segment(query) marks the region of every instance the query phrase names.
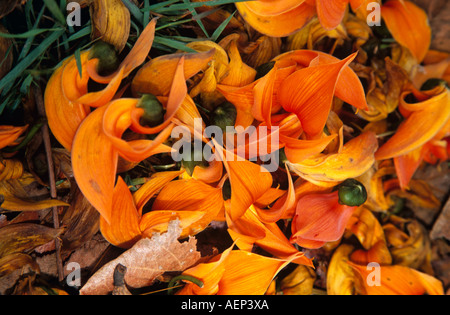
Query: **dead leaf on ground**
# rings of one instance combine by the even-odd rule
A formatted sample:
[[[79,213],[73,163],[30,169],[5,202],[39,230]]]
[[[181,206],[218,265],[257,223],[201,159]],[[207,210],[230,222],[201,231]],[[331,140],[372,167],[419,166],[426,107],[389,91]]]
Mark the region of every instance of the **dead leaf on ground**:
[[[0,2],[0,18],[2,18],[10,13],[17,7],[26,3],[27,0],[8,0],[6,1],[4,0]]]
[[[127,272],[124,279],[128,286],[134,288],[139,288],[151,285],[156,278],[169,271],[183,271],[197,262],[202,257],[196,249],[197,240],[191,236],[187,242],[181,243],[178,240],[182,230],[179,226],[179,220],[170,222],[168,232],[161,235],[156,233],[151,239],[145,238],[140,240],[130,249],[125,252],[116,259],[106,264],[90,278],[86,284],[80,289],[80,294],[85,295],[104,295],[113,291],[114,287],[113,276],[116,265],[121,264],[127,268]]]
[[[442,237],[448,239],[446,240],[450,240],[450,198],[449,198],[446,203],[441,212],[438,218],[435,222],[431,231],[430,234],[431,239],[434,240]]]
[[[3,37],[0,37],[0,60],[3,60],[0,66],[0,78],[3,78],[11,69],[14,60],[12,47],[13,43],[11,39]],[[7,33],[7,29],[0,25],[0,32],[5,33]]]
[[[67,209],[62,218],[62,225],[67,227],[67,228],[61,237],[63,244],[63,252],[71,251],[79,247],[89,240],[98,232],[99,228],[100,216],[98,212],[87,200],[81,192],[78,189],[75,193],[75,197],[71,203],[71,206]]]
[[[10,254],[23,252],[24,253],[29,253],[37,247],[47,243],[53,240],[60,235],[63,230],[62,228],[58,229],[50,228],[43,225],[30,223],[21,223],[17,224],[11,224],[0,228],[0,258]]]
[[[411,0],[419,6],[424,9],[427,13],[432,31],[433,36],[430,48],[443,51],[450,52],[450,2],[447,0]]]

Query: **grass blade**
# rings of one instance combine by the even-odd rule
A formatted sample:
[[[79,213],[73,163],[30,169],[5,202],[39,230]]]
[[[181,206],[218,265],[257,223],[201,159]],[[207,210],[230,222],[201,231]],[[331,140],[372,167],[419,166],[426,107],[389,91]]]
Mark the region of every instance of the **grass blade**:
[[[56,2],[55,0],[44,0],[45,5],[51,13],[57,20],[61,25],[65,25],[66,23],[66,19],[64,15],[61,11],[59,6]]]
[[[186,46],[185,45],[185,44],[178,41],[162,37],[158,36],[155,36],[154,41],[156,43],[172,48],[179,50],[180,50],[191,53],[194,53],[198,51],[196,51]]]
[[[123,4],[127,7],[131,14],[135,19],[141,23],[143,22],[144,16],[140,9],[131,1],[129,0],[122,0]]]
[[[213,41],[216,41],[220,36],[223,31],[231,20],[236,12],[236,10],[234,13],[229,16],[226,20],[222,22],[219,26],[214,32],[211,37],[212,42]]]
[[[22,75],[25,70],[53,44],[64,32],[64,29],[60,29],[55,31],[43,40],[39,46],[38,46],[30,53],[15,66],[7,75],[0,80],[0,89],[3,95],[9,91],[3,90],[5,86],[13,82],[21,75]]]

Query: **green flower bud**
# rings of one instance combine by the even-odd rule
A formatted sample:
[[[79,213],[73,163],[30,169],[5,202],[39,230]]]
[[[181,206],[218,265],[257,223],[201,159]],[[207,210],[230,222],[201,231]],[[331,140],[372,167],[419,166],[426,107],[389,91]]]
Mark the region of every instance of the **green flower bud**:
[[[227,126],[234,126],[236,121],[237,111],[235,107],[232,103],[226,102],[219,106],[213,111],[211,120],[211,124],[215,126],[217,126],[222,129],[221,130],[225,132]]]
[[[141,116],[141,121],[142,125],[146,125],[152,127],[157,126],[164,122],[164,117],[165,111],[162,105],[157,98],[157,97],[151,94],[144,94],[140,99],[136,107],[144,109],[144,113],[142,117]]]
[[[341,184],[340,184],[338,189],[339,203],[349,206],[359,206],[365,203],[367,199],[367,192],[363,184],[358,181],[354,179],[347,179]]]
[[[120,63],[119,60],[116,49],[115,50],[114,46],[102,41],[97,41],[94,45],[91,50],[89,55],[89,59],[99,58],[99,63],[97,68],[97,72],[101,75],[107,75],[112,73],[117,70]]]

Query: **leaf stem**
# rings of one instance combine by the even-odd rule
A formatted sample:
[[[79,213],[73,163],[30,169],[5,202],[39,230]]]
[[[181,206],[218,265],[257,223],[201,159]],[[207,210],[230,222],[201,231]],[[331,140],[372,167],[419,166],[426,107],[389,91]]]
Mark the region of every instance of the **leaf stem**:
[[[204,283],[200,280],[194,277],[187,275],[178,275],[180,276],[173,277],[169,283],[168,288],[168,294],[171,295],[173,294],[173,289],[178,281],[183,280],[189,281],[195,284],[201,288],[204,286]]]

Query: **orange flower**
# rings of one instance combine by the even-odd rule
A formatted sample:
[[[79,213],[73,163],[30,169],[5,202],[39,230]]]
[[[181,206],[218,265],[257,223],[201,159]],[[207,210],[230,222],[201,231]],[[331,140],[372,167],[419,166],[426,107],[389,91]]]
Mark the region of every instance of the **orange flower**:
[[[167,110],[164,122],[154,127],[145,127],[140,125],[140,119],[144,113],[144,109],[138,107],[139,99],[119,99],[112,102],[107,106],[102,106],[90,114],[79,127],[74,141],[72,153],[72,163],[74,176],[80,189],[88,200],[101,214],[109,223],[109,214],[112,210],[112,199],[118,158],[119,154],[128,161],[139,162],[154,154],[165,152],[171,152],[171,148],[161,144],[169,137],[174,124],[170,122],[185,98],[187,90],[183,72],[184,59],[180,58],[172,85],[172,89],[166,105]],[[159,133],[154,140],[133,140],[128,142],[122,139],[122,135],[129,127],[142,134],[154,134]]]
[[[302,247],[309,248],[317,248],[322,247],[325,243],[339,240],[342,236],[348,221],[357,207],[344,205],[339,203],[338,191],[326,194],[313,194],[307,195],[300,199],[297,205],[297,209],[292,224],[292,234],[290,241],[297,244]]]
[[[193,277],[199,280],[204,284],[200,287],[193,283],[188,282],[177,294],[182,295],[261,295],[265,293],[273,279],[278,273],[283,268],[293,260],[297,255],[284,259],[276,259],[255,254],[250,252],[239,250],[232,250],[232,246],[221,254],[214,257],[207,263],[202,263],[183,272],[183,275]]]
[[[4,125],[0,126],[0,149],[1,149],[14,143],[20,136],[28,127],[28,125],[21,127],[9,126]]]
[[[364,0],[335,0],[331,1],[323,0],[261,0],[259,1],[239,2],[235,4],[244,20],[259,32],[274,37],[283,37],[291,34],[300,29],[304,26],[317,14],[321,24],[325,29],[330,30],[336,28],[341,22],[346,12],[349,2],[354,10],[361,6]]]
[[[412,91],[415,96],[421,101],[413,104],[405,102],[405,97],[411,92],[405,91],[402,95],[399,106],[400,111],[406,118],[401,124],[394,135],[384,144],[383,144],[375,154],[375,159],[380,160],[394,158],[396,170],[402,188],[406,188],[410,180],[424,158],[433,148],[436,144],[450,133],[450,90],[442,87],[439,87],[433,90],[425,92]]]
[[[428,20],[426,12],[412,2],[405,0],[390,0],[381,6],[381,15],[385,22],[387,27],[396,41],[403,46],[407,47],[413,55],[418,63],[422,62],[426,55],[431,43],[431,29],[428,23]]]
[[[134,69],[144,62],[149,52],[153,42],[156,19],[153,19],[144,30],[133,48],[114,73],[105,77],[101,76],[97,71],[100,61],[95,54],[94,48],[80,53],[81,70],[78,68],[75,56],[69,58],[54,72],[47,85],[44,97],[45,108],[48,119],[49,126],[58,141],[69,151],[72,149],[72,144],[76,131],[81,123],[91,111],[90,107],[100,107],[106,104],[113,99],[118,89],[123,78],[127,77]],[[102,84],[108,84],[103,90],[95,92],[88,92],[88,83],[90,79]]]
[[[359,109],[367,109],[364,91],[358,76],[347,66],[356,55],[353,55],[344,60],[340,60],[330,55],[320,52],[305,50],[299,50],[283,54],[274,59],[275,63],[273,69],[263,77],[246,86],[236,87],[220,84],[216,87],[228,100],[236,106],[237,112],[236,124],[243,121],[250,123],[255,119],[269,127],[278,126],[280,143],[279,148],[285,147],[285,152],[287,157],[297,162],[322,152],[329,143],[335,139],[337,135],[323,136],[323,129],[329,117],[334,95]],[[298,139],[303,133],[307,139]]]
[[[125,248],[129,248],[138,240],[143,237],[151,237],[155,232],[162,233],[167,232],[169,221],[178,220],[182,230],[180,238],[199,233],[214,219],[223,207],[221,188],[215,188],[195,179],[171,181],[183,172],[181,171],[174,171],[157,173],[146,183],[132,195],[123,179],[119,176],[113,195],[113,205],[108,222],[104,216],[101,217],[100,226],[102,234],[108,241],[114,245]],[[154,195],[159,191],[150,211],[142,215],[143,208]]]
[[[366,279],[372,277],[371,273],[374,270],[364,265],[360,265],[350,262],[348,262],[358,276],[359,281],[357,283],[356,288],[359,294],[376,295],[422,295],[426,294],[431,295],[442,295],[444,294],[442,282],[429,275],[410,268],[398,265],[388,266],[379,266],[380,285],[368,285]]]

